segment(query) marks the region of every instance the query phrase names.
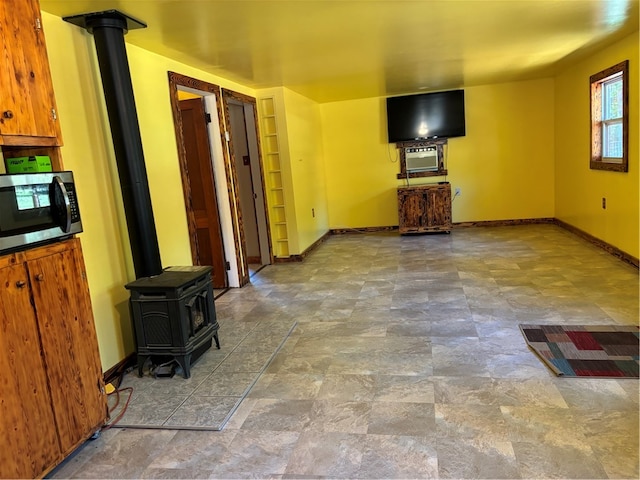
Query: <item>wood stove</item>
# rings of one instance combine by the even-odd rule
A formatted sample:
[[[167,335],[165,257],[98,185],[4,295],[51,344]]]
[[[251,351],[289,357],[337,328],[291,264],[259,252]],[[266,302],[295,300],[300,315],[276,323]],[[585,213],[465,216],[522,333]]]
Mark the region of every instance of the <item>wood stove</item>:
[[[138,371],[141,376],[144,363],[152,356],[171,356],[182,366],[185,378],[190,378],[190,364],[212,345],[212,337],[219,346],[211,277],[212,267],[171,267],[163,270],[158,243],[131,78],[124,39],[124,35],[131,29],[147,28],[145,23],[117,10],[107,10],[63,17],[65,21],[87,30],[94,38],[120,182],[134,269],[138,280],[125,285],[131,292],[130,302],[138,355]]]
[[[158,275],[141,278],[124,286],[131,291],[130,303],[137,349],[137,358],[138,374],[142,377],[144,364],[152,356],[173,357],[182,368],[185,379],[190,377],[190,366],[203,353],[210,348],[214,339],[218,350],[220,346],[217,332],[219,327],[216,317],[211,276],[212,266],[190,266],[186,267],[169,267]]]

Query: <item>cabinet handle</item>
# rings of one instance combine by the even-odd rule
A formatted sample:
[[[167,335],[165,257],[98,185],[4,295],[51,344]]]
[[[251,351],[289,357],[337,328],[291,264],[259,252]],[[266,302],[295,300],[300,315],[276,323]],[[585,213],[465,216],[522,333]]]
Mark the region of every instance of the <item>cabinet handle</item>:
[[[15,285],[16,285],[17,288],[24,288],[26,286],[26,282],[21,280],[19,281],[17,281]]]
[[[8,110],[3,112],[3,117],[7,119],[10,119],[14,117],[13,112],[10,110]]]
[[[44,275],[42,273],[35,275],[35,277],[36,281],[40,282],[44,280]]]

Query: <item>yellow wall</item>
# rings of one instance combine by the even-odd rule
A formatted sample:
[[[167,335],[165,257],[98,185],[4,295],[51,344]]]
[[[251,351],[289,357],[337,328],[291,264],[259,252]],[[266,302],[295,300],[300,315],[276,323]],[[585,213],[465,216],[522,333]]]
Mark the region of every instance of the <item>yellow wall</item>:
[[[286,115],[287,133],[291,173],[293,186],[299,252],[291,253],[301,253],[328,231],[328,210],[326,193],[324,160],[322,146],[322,124],[319,104],[284,87],[283,92]]]
[[[107,141],[108,132],[102,94],[95,86],[99,81],[93,53],[93,40],[78,28],[73,28],[57,17],[42,12],[43,21],[62,131],[65,144],[62,151],[65,168],[74,171],[84,231],[80,236],[82,242],[103,368],[109,368],[134,349],[128,313],[128,295],[123,285],[131,280],[130,254],[126,240],[122,238],[121,231],[125,228],[120,216],[119,193],[111,179],[114,174],[112,146]]]
[[[302,253],[328,231],[328,207],[327,203],[324,158],[322,146],[322,123],[319,104],[287,88],[279,87],[256,91],[258,99],[272,97],[275,104],[280,167],[286,215],[288,255],[298,255]],[[268,196],[271,208],[276,197]],[[269,158],[263,150],[263,161]],[[272,228],[276,219],[271,218]],[[269,112],[260,112],[264,116]],[[273,239],[275,245],[277,233]]]
[[[453,201],[453,222],[554,217],[553,164],[554,121],[553,112],[554,92],[552,79],[544,79],[465,88],[466,119],[466,137],[450,138],[447,153],[448,182],[461,189],[461,195]],[[321,105],[325,160],[327,168],[327,188],[330,228],[390,226],[398,224],[395,188],[404,182],[395,179],[399,170],[397,150],[387,143],[385,98],[365,99],[330,103]],[[433,182],[446,179],[440,176],[410,180],[412,184]]]
[[[449,179],[454,187],[461,188],[461,194],[453,203],[453,222],[539,218],[553,217],[554,213],[554,159],[553,155],[554,133],[553,101],[554,97],[553,83],[551,78],[531,81],[499,84],[475,87],[465,89],[467,133],[465,137],[451,139],[448,159]]]
[[[262,126],[261,139],[263,169],[266,173],[267,200],[269,209],[273,251],[275,257],[287,257],[293,254],[300,254],[301,250],[299,246],[294,190],[291,165],[291,160],[287,130],[286,112],[284,100],[284,88],[280,87],[259,90],[257,94],[260,120]]]
[[[329,225],[331,229],[398,225],[396,195],[396,175],[399,171],[395,149],[387,145],[385,100],[381,98],[362,99],[322,104],[320,108],[322,118],[324,151],[327,176],[327,194],[329,206]]]
[[[451,140],[448,151],[449,181],[463,192],[453,203],[453,222],[481,220],[558,217],[638,257],[638,34],[565,71],[556,80],[548,79],[466,88],[467,136]],[[108,369],[134,350],[124,285],[134,277],[111,142],[92,36],[46,12],[42,13],[65,146],[62,151],[66,169],[74,170],[85,231],[81,235],[104,370]],[[281,151],[287,153],[288,185],[291,195],[296,252],[300,253],[331,228],[382,226],[398,224],[395,191],[402,182],[395,178],[399,170],[396,149],[386,143],[386,117],[383,97],[324,104],[320,105],[283,87],[277,93],[285,141]],[[256,97],[253,90],[127,44],[128,53],[163,265],[189,265],[191,257],[169,97],[167,71],[171,70]],[[618,58],[632,58],[631,67],[631,153],[629,174],[588,171],[588,75],[618,62]],[[601,196],[607,196],[609,208],[604,212],[598,209]]]
[[[103,369],[110,368],[134,350],[128,310],[128,293],[123,285],[135,279],[121,201],[117,174],[92,35],[83,30],[64,22],[58,17],[42,12],[48,51],[64,142],[62,153],[66,169],[73,170],[76,178],[84,231],[81,235],[97,330]],[[127,44],[127,48],[160,249],[163,266],[191,264],[191,255],[169,96],[167,71],[173,71],[254,96],[253,90]]]
[[[556,199],[556,217],[638,258],[639,254],[639,181],[638,170],[639,134],[638,111],[639,100],[638,61],[638,32],[561,72],[555,79],[556,97],[555,107],[556,123],[555,165],[556,175],[555,193]],[[589,169],[590,145],[590,102],[589,77],[594,74],[626,59],[629,59],[629,173],[593,170]],[[607,209],[602,209],[602,198],[606,198]]]

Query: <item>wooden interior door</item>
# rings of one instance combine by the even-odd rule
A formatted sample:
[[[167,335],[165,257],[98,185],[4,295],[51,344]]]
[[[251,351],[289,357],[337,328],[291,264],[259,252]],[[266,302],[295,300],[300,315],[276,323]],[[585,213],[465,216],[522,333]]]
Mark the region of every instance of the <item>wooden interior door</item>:
[[[183,172],[183,178],[186,178],[189,185],[190,199],[186,202],[187,214],[192,213],[196,223],[196,251],[192,251],[192,257],[195,265],[209,265],[213,267],[212,274],[214,288],[224,288],[228,286],[226,271],[226,265],[214,181],[214,175],[211,158],[206,116],[202,97],[179,101],[182,120],[183,139],[187,162],[187,172]]]

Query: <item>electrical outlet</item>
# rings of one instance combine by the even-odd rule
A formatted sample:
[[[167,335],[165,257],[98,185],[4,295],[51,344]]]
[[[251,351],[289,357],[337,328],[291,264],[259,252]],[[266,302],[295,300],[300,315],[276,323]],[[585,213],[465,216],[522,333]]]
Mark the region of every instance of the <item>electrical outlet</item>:
[[[455,190],[455,196],[460,196],[461,194],[461,189],[460,187],[456,187]]]

